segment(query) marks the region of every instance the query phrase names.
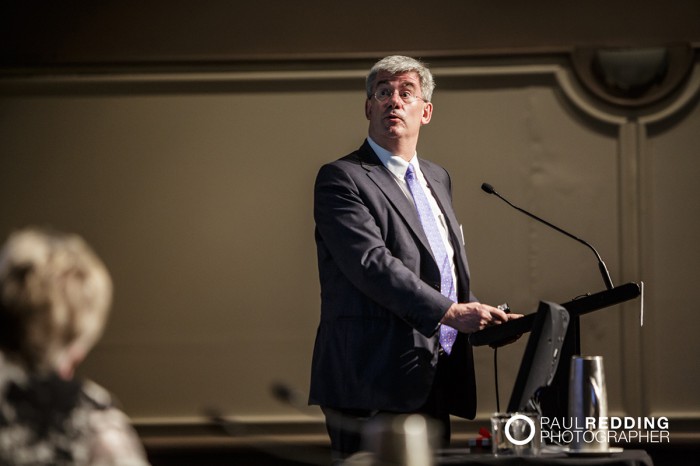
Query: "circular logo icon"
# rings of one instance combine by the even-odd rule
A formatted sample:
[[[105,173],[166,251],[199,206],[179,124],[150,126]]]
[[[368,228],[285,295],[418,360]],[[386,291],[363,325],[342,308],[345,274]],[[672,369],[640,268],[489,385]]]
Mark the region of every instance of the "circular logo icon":
[[[528,443],[533,439],[535,435],[536,427],[534,421],[528,417],[524,415],[520,414],[515,414],[508,420],[505,426],[505,434],[507,438],[512,444],[517,445],[524,445]],[[528,423],[530,427],[530,435],[526,439],[522,440],[517,440],[512,436],[511,431],[511,424],[516,420],[522,420]]]

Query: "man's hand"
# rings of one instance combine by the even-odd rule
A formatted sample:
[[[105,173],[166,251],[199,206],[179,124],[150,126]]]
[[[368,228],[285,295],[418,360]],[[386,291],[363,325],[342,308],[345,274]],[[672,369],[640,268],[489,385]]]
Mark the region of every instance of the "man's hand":
[[[472,333],[487,327],[500,324],[513,318],[522,317],[517,314],[507,314],[503,311],[495,307],[477,302],[469,303],[456,303],[452,304],[445,314],[441,322],[454,328],[463,333]]]

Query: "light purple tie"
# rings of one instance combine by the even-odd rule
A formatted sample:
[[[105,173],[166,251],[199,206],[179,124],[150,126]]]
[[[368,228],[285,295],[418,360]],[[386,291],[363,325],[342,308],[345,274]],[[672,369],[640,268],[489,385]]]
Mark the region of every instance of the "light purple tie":
[[[409,190],[412,194],[421,224],[429,242],[434,258],[439,266],[441,279],[441,293],[457,303],[456,291],[453,280],[451,263],[441,236],[438,225],[434,216],[427,197],[415,174],[413,166],[409,164],[405,177]],[[449,355],[455,341],[458,331],[452,327],[442,324],[440,328],[440,343],[445,352]]]

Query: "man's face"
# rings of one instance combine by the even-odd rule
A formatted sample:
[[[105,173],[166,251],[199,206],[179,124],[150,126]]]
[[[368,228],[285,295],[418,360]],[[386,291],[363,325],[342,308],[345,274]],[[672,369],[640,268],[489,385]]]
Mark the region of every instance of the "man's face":
[[[410,91],[414,96],[423,97],[420,86],[420,79],[416,72],[401,73],[394,75],[381,70],[376,77],[373,93],[380,89],[386,89],[390,92],[395,91],[386,101],[380,102],[372,96],[366,101],[365,108],[366,116],[369,121],[369,134],[371,138],[379,143],[402,138],[417,140],[419,132],[421,126],[429,123],[432,113],[432,103],[418,99],[411,103],[406,103],[400,98],[399,91]]]

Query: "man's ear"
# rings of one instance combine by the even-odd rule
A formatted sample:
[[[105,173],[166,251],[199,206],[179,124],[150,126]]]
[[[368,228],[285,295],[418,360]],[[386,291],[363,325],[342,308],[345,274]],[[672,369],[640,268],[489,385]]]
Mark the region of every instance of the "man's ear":
[[[370,119],[371,100],[368,98],[365,103],[365,113],[366,119]]]
[[[422,113],[421,122],[422,125],[427,125],[431,120],[432,116],[433,106],[432,102],[427,102],[429,103],[426,103]]]

